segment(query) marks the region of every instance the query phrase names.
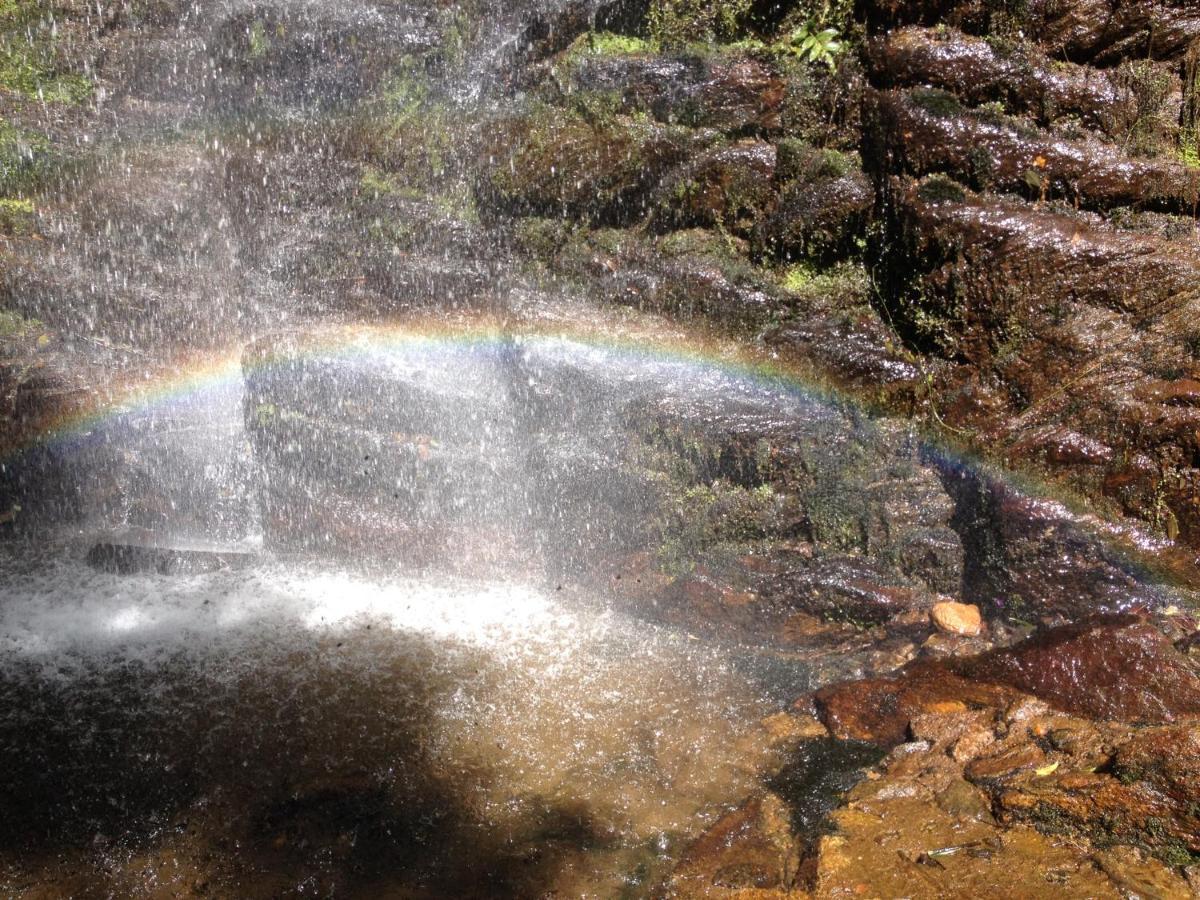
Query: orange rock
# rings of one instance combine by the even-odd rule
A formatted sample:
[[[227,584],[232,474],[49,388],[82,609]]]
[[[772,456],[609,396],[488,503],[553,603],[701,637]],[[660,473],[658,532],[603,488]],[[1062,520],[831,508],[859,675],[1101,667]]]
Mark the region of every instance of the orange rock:
[[[936,627],[943,632],[971,636],[978,635],[982,629],[982,618],[977,606],[950,601],[944,601],[934,605],[931,611],[931,617]]]

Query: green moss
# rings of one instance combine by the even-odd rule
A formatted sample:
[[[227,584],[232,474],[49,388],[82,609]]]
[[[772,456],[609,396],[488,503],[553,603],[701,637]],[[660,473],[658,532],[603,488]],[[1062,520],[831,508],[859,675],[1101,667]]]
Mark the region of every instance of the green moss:
[[[583,48],[584,52],[593,55],[634,55],[651,53],[653,48],[649,41],[641,38],[607,32],[590,32],[576,43]]]
[[[1130,152],[1139,155],[1152,155],[1171,148],[1172,143],[1178,143],[1179,120],[1172,121],[1167,107],[1175,82],[1171,74],[1150,60],[1125,61],[1116,71],[1115,81],[1128,100],[1122,107],[1128,111],[1117,129],[1119,137]]]
[[[430,93],[428,79],[411,67],[405,66],[394,72],[374,99],[364,104],[356,116],[352,139],[359,145],[357,149],[375,171],[366,173],[364,188],[374,193],[389,193],[405,188],[428,190],[447,187],[459,171],[460,155],[468,144],[461,133],[464,124],[459,114]]]
[[[58,45],[57,30],[51,17],[45,14],[45,6],[33,0],[4,0],[0,7],[0,89],[48,103],[81,103],[90,98],[94,87],[88,78],[65,65]]]
[[[271,47],[271,41],[267,35],[264,23],[260,20],[255,20],[249,29],[247,57],[250,60],[259,60],[265,58]]]
[[[364,169],[359,182],[359,187],[363,194],[373,198],[396,194],[402,190],[402,186],[398,183],[396,178],[379,170],[375,166],[368,165]]]
[[[660,252],[669,257],[680,257],[696,255],[710,256],[719,259],[729,259],[729,243],[724,237],[715,231],[699,228],[691,228],[670,232],[661,238],[657,245]]]
[[[1193,44],[1186,56],[1183,69],[1183,99],[1179,139],[1179,156],[1189,167],[1200,168],[1200,44]]]
[[[779,142],[777,148],[776,177],[782,183],[794,181],[812,182],[839,178],[860,167],[856,155],[826,148],[817,148],[802,140],[794,138],[785,138]]]
[[[48,140],[42,135],[21,130],[0,119],[0,195],[24,194],[53,169],[56,160]]]
[[[943,202],[963,202],[966,198],[966,193],[963,187],[952,179],[944,176],[936,175],[925,179],[918,188],[918,196],[926,202],[934,203]]]
[[[278,417],[278,411],[275,405],[270,403],[262,403],[257,406],[255,412],[255,420],[260,427],[267,427]]]
[[[752,4],[752,0],[652,0],[646,20],[651,39],[661,48],[676,49],[692,44],[733,41],[740,37]]]
[[[944,90],[929,88],[921,88],[911,92],[910,97],[913,103],[930,114],[939,117],[949,117],[961,114],[965,110],[959,100],[952,94]]]
[[[799,263],[784,270],[780,278],[781,286],[787,291],[813,303],[836,301],[838,305],[847,305],[848,300],[856,299],[863,303],[867,302],[870,289],[870,278],[864,266],[858,262],[844,262],[830,268],[822,268],[810,263]]]
[[[8,310],[0,310],[0,338],[8,339],[30,337],[34,332],[39,332],[44,328],[39,320],[25,318],[18,313]]]
[[[12,235],[27,235],[33,233],[35,224],[34,220],[35,210],[32,201],[23,199],[0,198],[0,232]]]
[[[547,261],[551,259],[567,244],[571,237],[569,224],[559,219],[532,217],[520,219],[516,224],[514,236],[517,246],[536,260]]]

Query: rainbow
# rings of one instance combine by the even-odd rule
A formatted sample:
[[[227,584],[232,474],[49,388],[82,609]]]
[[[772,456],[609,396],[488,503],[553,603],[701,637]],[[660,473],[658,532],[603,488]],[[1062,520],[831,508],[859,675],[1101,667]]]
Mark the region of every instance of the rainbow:
[[[268,338],[207,354],[176,357],[151,369],[118,377],[80,398],[79,402],[48,414],[0,441],[0,464],[12,461],[21,454],[37,448],[56,447],[87,436],[121,417],[185,403],[216,391],[235,389],[247,376],[277,364],[280,358],[367,358],[396,354],[477,351],[504,346],[514,340],[566,341],[604,351],[631,361],[656,362],[718,370],[723,374],[761,387],[800,393],[827,404],[855,404],[851,395],[802,375],[794,368],[764,354],[738,347],[730,341],[679,331],[625,331],[619,334],[605,328],[522,322],[516,326],[489,318],[460,318],[451,322],[414,320],[381,324],[323,327],[273,333]],[[271,351],[271,347],[286,347],[286,355]]]
[[[240,391],[244,378],[279,363],[279,359],[366,358],[409,353],[456,353],[511,346],[513,341],[563,341],[599,350],[633,362],[663,363],[721,375],[756,389],[778,391],[816,403],[866,415],[872,414],[870,403],[830,381],[803,359],[790,359],[730,338],[630,316],[591,322],[513,321],[487,316],[459,316],[281,331],[226,350],[175,358],[153,370],[119,378],[0,441],[0,472],[30,453],[47,450],[69,452],[72,443],[86,439],[125,417],[191,403],[221,391]],[[1130,561],[1131,567],[1152,577],[1200,587],[1195,555],[1124,521],[1103,519],[1083,500],[1029,472],[998,469],[945,433],[923,433],[924,448],[944,466],[983,472],[1023,495],[1044,498],[1059,505],[1078,525],[1100,535]]]

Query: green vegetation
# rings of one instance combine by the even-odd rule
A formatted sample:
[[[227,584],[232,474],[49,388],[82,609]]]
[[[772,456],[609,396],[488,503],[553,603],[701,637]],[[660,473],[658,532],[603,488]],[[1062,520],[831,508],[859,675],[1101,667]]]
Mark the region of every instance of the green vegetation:
[[[1152,155],[1167,149],[1172,142],[1169,138],[1178,135],[1178,122],[1169,121],[1167,105],[1173,89],[1174,80],[1168,72],[1149,59],[1134,62],[1126,61],[1116,71],[1116,83],[1121,92],[1123,101],[1118,107],[1114,130],[1129,152],[1139,155]]]
[[[402,68],[393,74],[377,97],[363,106],[354,120],[351,139],[368,166],[363,183],[364,191],[374,195],[390,193],[403,189],[435,190],[448,186],[458,171],[457,160],[465,142],[458,129],[458,117],[446,104],[431,94],[428,81],[417,72]]]
[[[870,278],[864,266],[858,261],[847,261],[828,268],[821,268],[809,263],[800,263],[787,268],[780,279],[785,290],[817,303],[836,300],[841,304],[848,299],[858,297],[866,304],[870,289]]]
[[[788,50],[802,60],[826,64],[831,68],[835,68],[837,57],[842,48],[842,44],[839,40],[839,31],[835,28],[827,28],[816,31],[806,24],[793,31],[786,44]]]
[[[966,198],[966,191],[960,184],[947,176],[939,175],[933,175],[924,179],[918,188],[918,196],[926,202],[934,203],[943,202],[963,202]]]
[[[23,131],[0,119],[0,195],[22,195],[51,171],[55,160],[49,141],[42,135]]]
[[[660,48],[677,49],[696,43],[729,42],[739,38],[752,4],[751,0],[652,0],[647,17],[647,27],[651,38]]]
[[[271,41],[267,35],[264,23],[260,20],[256,20],[250,27],[248,37],[249,46],[247,56],[251,60],[259,60],[265,58],[271,47]]]
[[[44,5],[34,0],[0,0],[0,89],[49,103],[80,103],[91,97],[93,86],[86,76],[70,70],[63,60],[57,38],[57,29],[51,16],[46,13]]]
[[[960,101],[952,94],[944,90],[932,88],[920,88],[913,90],[910,94],[910,99],[914,104],[932,115],[943,118],[955,116],[962,114],[964,109]]]
[[[646,40],[641,38],[605,32],[590,32],[576,43],[576,47],[583,52],[595,55],[634,55],[652,52],[653,46]]]
[[[0,198],[0,233],[11,235],[27,235],[33,233],[35,209],[32,201],[22,199]]]
[[[1200,168],[1200,43],[1192,46],[1185,59],[1183,75],[1183,105],[1179,141],[1179,155],[1185,164],[1194,168]]]
[[[828,148],[817,148],[805,141],[794,138],[785,138],[780,140],[777,147],[776,178],[782,183],[798,180],[808,183],[841,178],[860,166],[855,155]]]
[[[39,320],[25,318],[18,313],[8,310],[0,310],[0,339],[24,338],[42,330],[43,326]]]

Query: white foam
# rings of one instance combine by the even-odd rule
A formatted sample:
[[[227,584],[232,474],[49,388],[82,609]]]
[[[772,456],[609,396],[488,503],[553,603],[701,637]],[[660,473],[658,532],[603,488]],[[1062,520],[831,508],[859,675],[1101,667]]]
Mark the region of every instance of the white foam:
[[[208,644],[285,630],[330,634],[360,628],[367,624],[505,652],[515,644],[568,643],[584,630],[606,629],[606,615],[589,616],[587,623],[538,588],[518,583],[477,582],[449,579],[373,578],[357,573],[269,565],[256,570],[186,576],[118,575],[94,571],[76,561],[61,561],[34,573],[0,575],[6,597],[0,607],[0,630],[6,655],[37,656],[68,651],[75,653],[154,652],[181,648],[193,652]]]

